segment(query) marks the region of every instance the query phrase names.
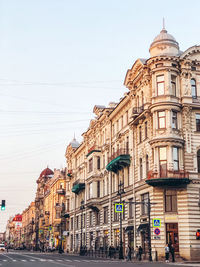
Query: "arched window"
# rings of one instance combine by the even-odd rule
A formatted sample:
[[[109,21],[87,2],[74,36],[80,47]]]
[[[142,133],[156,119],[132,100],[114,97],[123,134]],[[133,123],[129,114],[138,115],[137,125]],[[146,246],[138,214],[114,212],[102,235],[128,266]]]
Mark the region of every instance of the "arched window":
[[[198,173],[200,173],[200,148],[197,152],[197,163]]]
[[[195,79],[191,79],[191,84],[192,98],[197,98],[197,94],[196,85],[196,80]]]

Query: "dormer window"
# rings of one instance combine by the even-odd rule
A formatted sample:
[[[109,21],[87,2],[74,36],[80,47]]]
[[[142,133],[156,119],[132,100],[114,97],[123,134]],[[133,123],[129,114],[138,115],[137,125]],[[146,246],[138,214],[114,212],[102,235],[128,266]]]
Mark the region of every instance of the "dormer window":
[[[197,94],[196,85],[196,80],[195,79],[191,79],[191,84],[192,98],[197,98]]]
[[[159,96],[160,95],[164,95],[164,90],[165,92],[164,87],[164,75],[161,75],[156,77],[157,87],[157,95]]]

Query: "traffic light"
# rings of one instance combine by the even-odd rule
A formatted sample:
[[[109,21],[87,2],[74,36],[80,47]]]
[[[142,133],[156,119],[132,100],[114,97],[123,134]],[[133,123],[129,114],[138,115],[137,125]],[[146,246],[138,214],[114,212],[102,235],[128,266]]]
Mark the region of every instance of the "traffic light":
[[[200,230],[199,228],[196,232],[196,239],[199,240],[200,240]]]
[[[1,207],[2,212],[4,209],[5,211],[5,200],[2,200]]]

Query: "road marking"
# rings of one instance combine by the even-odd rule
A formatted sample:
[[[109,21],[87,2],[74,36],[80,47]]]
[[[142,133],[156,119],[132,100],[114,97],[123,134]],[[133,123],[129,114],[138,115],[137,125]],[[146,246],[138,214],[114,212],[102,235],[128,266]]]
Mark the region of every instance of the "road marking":
[[[66,259],[64,260],[67,262],[72,262],[72,260]]]
[[[7,262],[7,260],[2,260],[5,262]]]
[[[82,262],[79,260],[73,260],[76,262]]]
[[[34,259],[30,259],[30,261],[34,262],[35,260]]]
[[[26,262],[28,260],[22,260],[20,261]]]

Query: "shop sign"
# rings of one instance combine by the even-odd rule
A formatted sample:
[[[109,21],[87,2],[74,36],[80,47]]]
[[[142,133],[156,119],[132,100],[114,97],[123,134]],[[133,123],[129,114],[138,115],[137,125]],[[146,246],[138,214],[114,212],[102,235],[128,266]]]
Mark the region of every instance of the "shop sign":
[[[153,227],[161,227],[161,219],[155,218],[153,220]]]
[[[115,204],[115,212],[120,213],[120,212],[123,213],[123,204],[119,203]]]

